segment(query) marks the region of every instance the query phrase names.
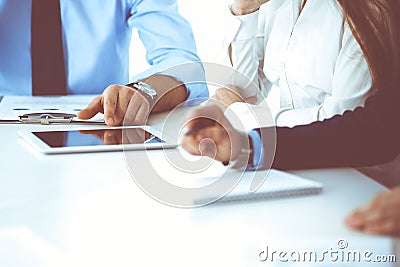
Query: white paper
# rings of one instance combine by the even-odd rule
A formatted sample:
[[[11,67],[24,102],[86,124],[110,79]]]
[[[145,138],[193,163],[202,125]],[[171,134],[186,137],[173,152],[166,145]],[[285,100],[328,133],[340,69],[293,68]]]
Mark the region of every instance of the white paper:
[[[231,179],[237,179],[238,183],[233,189],[228,187],[228,190],[232,189],[229,193],[218,201],[222,202],[244,200],[249,200],[263,198],[276,198],[320,193],[324,185],[289,173],[276,170],[268,170],[252,172],[248,171],[244,172],[231,169],[223,165],[219,162],[207,157],[194,156],[190,155],[180,147],[178,150],[164,151],[148,151],[147,156],[152,164],[153,169],[159,176],[159,177],[172,184],[187,188],[200,188],[214,183],[223,177],[227,182]],[[218,198],[219,187],[215,191],[211,190],[199,195],[193,196],[193,203],[203,203]],[[256,190],[254,192],[250,189]]]
[[[85,108],[97,95],[73,95],[69,96],[4,96],[0,104],[0,120],[18,120],[21,115],[32,113],[67,113],[76,115],[81,110]],[[103,114],[98,114],[89,121],[104,121],[104,118]],[[75,121],[80,119],[74,118]]]

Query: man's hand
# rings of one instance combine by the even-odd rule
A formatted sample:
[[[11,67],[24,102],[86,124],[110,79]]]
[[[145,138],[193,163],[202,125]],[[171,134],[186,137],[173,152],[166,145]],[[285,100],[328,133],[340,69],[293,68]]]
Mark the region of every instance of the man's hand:
[[[157,92],[158,96],[154,107],[150,107],[149,102],[138,92],[130,87],[119,85],[111,85],[105,90],[101,96],[95,98],[85,109],[78,113],[78,117],[81,119],[89,119],[98,113],[104,113],[105,121],[108,126],[129,125],[140,125],[145,124],[150,112],[161,112],[169,110],[175,107],[187,99],[187,93],[185,85],[171,77],[164,75],[158,75],[156,74],[146,79],[145,82],[152,86]]]
[[[150,106],[148,101],[139,93],[130,87],[119,85],[110,85],[103,93],[103,94],[93,99],[93,101],[83,110],[78,113],[78,117],[81,119],[89,119],[96,115],[99,112],[104,114],[106,124],[110,126],[116,126],[124,124],[127,125],[140,125],[145,123],[150,111]]]
[[[236,158],[245,142],[243,140],[247,141],[248,139],[247,135],[234,129],[224,115],[221,109],[216,106],[208,106],[196,109],[191,112],[186,119],[187,123],[186,126],[187,132],[181,139],[181,146],[193,155],[204,155],[212,157],[217,160],[223,162],[228,162]]]
[[[356,210],[346,218],[345,222],[349,227],[372,234],[383,235],[400,236],[400,186],[391,191],[380,193],[367,204],[364,206]]]
[[[258,10],[262,4],[263,4],[269,1],[270,0],[234,0],[231,11],[235,15],[244,15],[252,13]]]

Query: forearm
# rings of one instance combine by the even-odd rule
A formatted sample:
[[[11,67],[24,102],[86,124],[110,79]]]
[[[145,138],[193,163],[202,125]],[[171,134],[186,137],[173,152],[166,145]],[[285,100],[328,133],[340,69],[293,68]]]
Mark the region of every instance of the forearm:
[[[169,76],[157,74],[143,80],[147,83],[153,87],[157,92],[157,99],[155,105],[152,110],[152,114],[153,113],[161,112],[173,109],[173,108],[182,103],[187,99],[188,95],[186,87],[184,84]]]

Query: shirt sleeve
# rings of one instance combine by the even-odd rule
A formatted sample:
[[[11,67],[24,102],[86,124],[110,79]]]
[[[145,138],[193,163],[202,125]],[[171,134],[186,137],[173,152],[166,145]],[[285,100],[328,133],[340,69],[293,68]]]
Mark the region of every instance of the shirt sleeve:
[[[364,106],[365,101],[371,92],[372,81],[368,66],[360,46],[354,37],[348,25],[345,24],[342,42],[342,47],[337,58],[332,83],[332,91],[331,95],[327,96],[320,105],[308,108],[304,108],[280,110],[272,110],[278,126],[285,126],[292,127],[298,125],[303,125],[311,123],[315,121],[322,121],[330,118],[336,115],[340,115],[349,110],[353,110],[357,107]],[[315,88],[304,88],[306,90],[315,90]]]
[[[259,11],[254,12],[243,16],[234,16],[231,12],[231,7],[228,7],[223,15],[226,26],[225,34],[223,44],[224,64],[232,67],[247,78],[234,82],[235,85],[241,88],[247,88],[253,84],[258,85],[255,87],[259,88],[258,73],[260,59],[259,53],[263,53],[260,50],[262,46],[263,34],[259,29],[258,25],[259,23]],[[246,98],[252,96],[245,90],[241,91],[242,96]],[[252,92],[254,97],[254,92]]]
[[[237,102],[228,106],[224,113],[225,115],[233,126],[234,127],[242,131],[249,131],[255,128],[275,126],[275,119],[268,106],[266,102],[255,105],[242,102]]]
[[[148,77],[155,74],[162,74],[171,76],[185,84],[188,91],[189,99],[203,98],[208,97],[208,90],[205,81],[204,69],[198,56],[193,34],[190,24],[178,13],[178,5],[176,0],[138,0],[133,3],[128,21],[128,26],[138,28],[139,37],[143,43],[146,49],[146,59],[151,66],[148,70],[130,79],[134,81]]]

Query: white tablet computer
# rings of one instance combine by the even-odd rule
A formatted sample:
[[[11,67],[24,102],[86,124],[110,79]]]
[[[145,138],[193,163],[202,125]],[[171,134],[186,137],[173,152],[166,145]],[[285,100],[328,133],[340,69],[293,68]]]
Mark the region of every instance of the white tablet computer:
[[[164,140],[160,132],[149,126],[133,126],[131,127],[119,127],[78,130],[46,131],[19,131],[18,134],[26,141],[33,146],[39,151],[46,154],[57,154],[72,153],[93,152],[112,151],[133,150],[156,149],[165,149],[177,147],[177,144],[171,143]]]

